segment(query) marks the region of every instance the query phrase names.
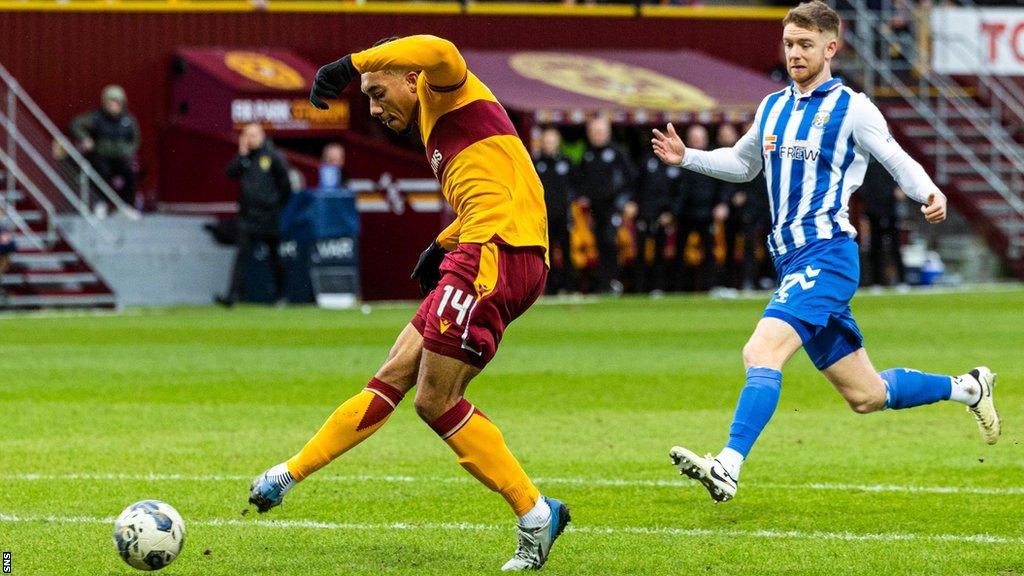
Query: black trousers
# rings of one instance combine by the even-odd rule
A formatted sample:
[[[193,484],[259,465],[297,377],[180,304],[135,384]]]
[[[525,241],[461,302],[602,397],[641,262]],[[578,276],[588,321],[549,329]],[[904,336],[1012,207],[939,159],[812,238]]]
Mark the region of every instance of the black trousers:
[[[563,290],[570,290],[572,286],[572,271],[570,237],[567,217],[555,217],[549,214],[549,255],[551,266],[547,282],[547,293],[553,294]]]
[[[741,287],[745,289],[758,287],[758,281],[762,278],[768,276],[775,276],[774,267],[768,254],[766,238],[771,228],[770,222],[753,222],[745,224],[743,229],[744,237],[744,248]],[[765,256],[760,262],[757,258],[757,250],[759,246],[763,248]]]
[[[130,159],[122,158],[109,158],[94,156],[91,161],[98,174],[110,185],[121,199],[130,206],[134,205],[136,186],[136,174]],[[116,182],[114,178],[119,178],[121,182]]]
[[[869,255],[871,274],[871,283],[877,285],[888,285],[886,270],[886,260],[891,259],[896,270],[898,283],[905,283],[904,267],[900,250],[898,219],[894,216],[885,216],[869,215],[870,229],[870,246]]]
[[[733,219],[727,219],[724,224],[725,255],[722,273],[722,285],[729,287],[740,288],[743,264],[743,259],[736,259],[736,245],[740,236],[744,234],[743,223],[738,217]]]
[[[275,285],[275,293],[279,299],[283,295],[284,281],[284,274],[279,252],[279,238],[275,236],[254,233],[240,229],[238,233],[236,257],[233,265],[227,298],[233,301],[239,300],[242,295],[245,271],[245,259],[260,242],[266,244],[269,254],[268,256],[272,271]]]

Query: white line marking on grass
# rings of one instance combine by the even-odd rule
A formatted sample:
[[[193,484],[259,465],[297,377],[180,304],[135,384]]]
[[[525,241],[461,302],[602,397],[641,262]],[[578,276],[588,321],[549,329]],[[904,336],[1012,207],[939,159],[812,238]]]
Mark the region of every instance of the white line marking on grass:
[[[985,534],[864,533],[786,530],[733,530],[661,527],[611,526],[580,526],[570,525],[567,530],[574,533],[603,535],[612,534],[724,538],[823,540],[854,542],[868,542],[917,541],[992,544],[1024,544],[1024,538]],[[187,521],[187,525],[219,527],[223,526],[292,529],[367,531],[395,530],[426,531],[509,531],[511,526],[464,523],[345,523],[304,520],[268,520],[205,519]],[[112,524],[115,517],[36,515],[17,515],[0,513],[0,523]]]
[[[834,483],[809,483],[799,484],[754,482],[748,485],[746,489],[867,492],[872,493],[952,494],[993,495],[1001,496],[1024,495],[1024,486],[999,487],[885,485]],[[140,474],[106,473],[86,473],[52,474],[21,473],[17,474],[0,474],[0,480],[9,481],[145,481],[149,482],[170,481],[195,482],[249,482],[254,475],[199,475],[156,473]],[[677,479],[663,480],[537,477],[534,481],[541,484],[610,487],[640,487],[673,488],[694,486],[694,481]],[[312,478],[313,482],[357,483],[362,482],[407,483],[420,482],[442,484],[474,484],[476,480],[466,477],[419,477],[396,475],[349,475],[345,476],[317,476]]]

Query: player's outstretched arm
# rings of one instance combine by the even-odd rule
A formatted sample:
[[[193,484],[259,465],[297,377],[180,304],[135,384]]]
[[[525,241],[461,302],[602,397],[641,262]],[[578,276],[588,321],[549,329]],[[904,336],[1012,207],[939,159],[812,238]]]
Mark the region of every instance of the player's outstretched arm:
[[[893,137],[880,111],[866,96],[861,95],[852,103],[856,108],[852,110],[855,120],[853,136],[856,142],[881,163],[908,197],[922,204],[921,210],[927,222],[934,224],[941,223],[946,219],[947,205],[946,197],[938,188],[921,165],[906,153]]]
[[[445,39],[430,35],[417,35],[400,38],[351,55],[353,63],[360,73],[388,70],[408,71],[413,70],[421,70],[432,89],[444,91],[457,87],[465,81],[467,74],[467,67],[464,59],[453,43]]]
[[[348,55],[319,69],[315,77],[310,97],[311,102],[316,108],[328,109],[327,100],[336,98],[350,82],[362,73],[386,70],[409,71],[422,71],[429,86],[437,91],[448,91],[459,87],[467,78],[467,69],[465,61],[455,46],[450,41],[430,35],[418,35],[396,39],[357,53]]]
[[[761,169],[762,165],[759,145],[758,130],[755,123],[734,146],[721,148],[711,151],[687,149],[670,122],[667,126],[667,134],[655,129],[651,143],[655,153],[665,164],[676,165],[703,174],[729,182],[747,182],[753,179]]]

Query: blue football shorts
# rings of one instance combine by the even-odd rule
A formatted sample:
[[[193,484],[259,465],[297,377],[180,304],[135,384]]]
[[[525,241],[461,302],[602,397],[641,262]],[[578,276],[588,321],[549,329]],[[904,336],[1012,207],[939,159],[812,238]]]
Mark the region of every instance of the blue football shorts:
[[[775,258],[775,264],[779,279],[778,287],[762,316],[780,319],[791,325],[797,332],[810,359],[819,370],[823,370],[863,346],[863,337],[850,309],[850,302],[859,284],[860,272],[858,245],[852,238],[845,235],[826,240],[814,241],[794,251]]]

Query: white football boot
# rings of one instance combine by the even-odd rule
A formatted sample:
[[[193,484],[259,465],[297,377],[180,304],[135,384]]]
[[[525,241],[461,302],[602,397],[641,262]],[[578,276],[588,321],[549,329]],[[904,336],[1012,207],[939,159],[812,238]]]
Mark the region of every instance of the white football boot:
[[[980,385],[981,396],[978,402],[968,407],[968,411],[972,413],[976,420],[982,435],[986,443],[992,445],[997,443],[1001,433],[1001,425],[1000,418],[994,406],[993,391],[996,381],[996,376],[989,368],[982,366],[972,370],[967,374],[960,376],[960,378],[971,378]]]
[[[677,446],[670,449],[670,458],[681,474],[696,480],[705,486],[713,500],[717,502],[724,502],[733,498],[737,491],[737,483],[718,460],[710,454],[702,457],[685,448]]]
[[[526,528],[517,525],[518,535],[518,544],[514,555],[502,566],[501,571],[539,570],[545,563],[555,540],[560,536],[571,519],[570,511],[564,503],[556,499],[542,496],[547,502],[551,511],[549,520],[545,525],[532,528]]]

